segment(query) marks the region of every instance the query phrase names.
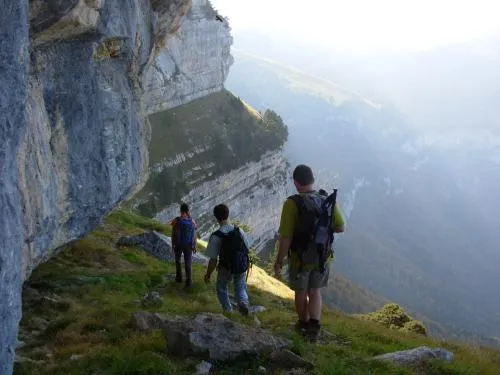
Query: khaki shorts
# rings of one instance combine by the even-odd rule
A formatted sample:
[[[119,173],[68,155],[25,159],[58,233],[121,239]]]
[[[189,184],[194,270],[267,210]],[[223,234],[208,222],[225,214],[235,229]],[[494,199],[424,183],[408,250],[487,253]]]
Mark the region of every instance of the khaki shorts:
[[[323,274],[317,268],[311,269],[306,269],[298,273],[298,268],[293,267],[289,267],[289,285],[292,290],[297,291],[305,291],[308,289],[317,289],[325,287],[328,284],[330,269],[329,265],[327,265]]]

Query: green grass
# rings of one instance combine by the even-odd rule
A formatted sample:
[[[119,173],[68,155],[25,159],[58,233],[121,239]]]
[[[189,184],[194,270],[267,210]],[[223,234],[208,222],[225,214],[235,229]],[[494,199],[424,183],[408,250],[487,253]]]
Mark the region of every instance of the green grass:
[[[116,248],[115,244],[120,235],[140,232],[145,229],[156,229],[168,234],[169,228],[126,211],[116,211],[107,218],[101,228],[66,249],[56,257],[36,269],[25,285],[21,339],[27,343],[17,354],[40,362],[16,364],[15,374],[69,375],[92,374],[191,374],[200,361],[186,358],[171,358],[166,353],[167,342],[159,331],[149,335],[137,333],[129,324],[131,316],[135,311],[146,310],[169,314],[194,315],[200,312],[220,312],[213,284],[202,283],[204,268],[194,264],[195,286],[188,292],[169,278],[174,272],[174,265],[157,261],[136,248]],[[293,340],[292,350],[315,364],[314,374],[500,374],[500,351],[476,349],[455,344],[437,343],[428,338],[387,329],[374,323],[342,315],[332,310],[325,310],[322,323],[325,329],[334,334],[338,340],[324,345],[313,345],[305,342],[292,331],[291,326],[296,319],[293,310],[292,292],[282,283],[270,277],[260,268],[255,266],[249,278],[249,290],[252,303],[267,306],[267,311],[258,315],[263,327]],[[455,352],[456,360],[453,364],[432,363],[417,369],[407,369],[369,360],[371,356],[397,350],[412,348],[420,345],[443,346]],[[263,357],[256,360],[242,360],[235,363],[221,364],[215,367],[215,374],[256,373],[260,365],[268,367],[267,359]],[[137,303],[150,290],[160,291],[163,305],[144,309]],[[37,292],[53,296],[57,303],[40,305]],[[49,322],[44,330],[38,330],[35,323],[41,317]],[[253,319],[233,316],[236,321],[253,325]],[[84,355],[80,360],[70,360],[72,355]]]

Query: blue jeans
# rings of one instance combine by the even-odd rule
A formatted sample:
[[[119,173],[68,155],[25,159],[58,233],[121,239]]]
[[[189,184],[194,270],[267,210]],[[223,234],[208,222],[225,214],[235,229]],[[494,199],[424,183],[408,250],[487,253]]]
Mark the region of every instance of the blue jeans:
[[[234,283],[235,294],[237,305],[243,304],[248,305],[248,298],[246,280],[246,272],[237,275],[233,275],[230,271],[220,268],[219,267],[217,275],[217,295],[220,303],[224,311],[232,312],[232,306],[229,298],[228,289],[228,285],[232,279]]]

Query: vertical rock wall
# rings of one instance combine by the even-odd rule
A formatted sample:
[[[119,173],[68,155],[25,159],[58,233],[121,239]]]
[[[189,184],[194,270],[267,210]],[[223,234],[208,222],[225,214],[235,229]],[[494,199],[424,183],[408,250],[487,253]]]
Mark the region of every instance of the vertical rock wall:
[[[214,10],[208,0],[193,0],[191,9],[183,20],[179,28],[156,58],[146,78],[146,86],[147,94],[145,99],[147,111],[153,113],[168,109],[214,92],[220,91],[226,78],[233,60],[230,54],[232,39],[228,22]]]
[[[148,73],[165,46],[176,49],[176,69],[190,72],[191,86],[179,95],[178,104],[222,86],[226,73],[222,72],[208,80],[201,70],[191,69],[191,61],[211,63],[213,59],[228,67],[231,61],[228,51],[231,43],[228,25],[222,27],[227,32],[213,33],[204,38],[202,44],[215,46],[206,52],[176,37],[183,19],[191,7],[191,0],[1,0],[0,57],[0,348],[0,375],[11,374],[18,320],[20,319],[21,283],[37,265],[51,257],[63,245],[82,236],[97,225],[103,216],[145,182],[147,173],[150,127],[146,116],[145,83],[155,81]],[[213,23],[215,15],[207,2],[202,13],[190,12],[200,26],[206,16]],[[182,90],[182,86],[175,86],[173,90]],[[162,98],[156,94],[156,101],[161,102]],[[175,84],[162,81],[163,86]]]
[[[0,97],[0,375],[10,374],[12,370],[12,363],[14,355],[18,323],[21,316],[21,255],[23,243],[23,232],[21,202],[21,196],[17,184],[16,155],[22,138],[26,130],[26,120],[24,108],[26,102],[27,92],[28,48],[28,1],[12,1],[6,0],[1,2],[0,23]]]
[[[230,210],[230,219],[249,225],[252,231],[250,235],[253,245],[258,252],[264,249],[270,240],[274,239],[277,233],[282,206],[287,196],[291,194],[287,181],[290,177],[290,170],[281,150],[265,153],[259,161],[248,163],[239,168],[202,183],[190,191],[181,201],[190,203],[192,215],[199,221],[201,228],[201,235],[205,238],[217,228],[217,224],[211,213],[214,206],[220,203],[227,204]],[[168,222],[174,217],[178,215],[179,205],[174,203],[157,214],[156,219],[163,222]]]

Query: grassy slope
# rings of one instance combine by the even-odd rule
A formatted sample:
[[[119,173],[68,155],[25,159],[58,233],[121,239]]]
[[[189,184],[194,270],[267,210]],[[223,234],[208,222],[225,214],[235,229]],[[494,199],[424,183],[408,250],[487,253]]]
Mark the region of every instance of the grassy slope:
[[[16,365],[16,374],[190,374],[199,360],[170,358],[165,354],[166,342],[160,332],[145,336],[136,332],[128,324],[132,313],[141,309],[136,302],[150,290],[160,290],[163,300],[163,306],[149,310],[170,314],[192,315],[202,311],[220,312],[213,284],[205,284],[201,281],[204,270],[199,265],[194,265],[195,285],[192,291],[187,292],[164,276],[174,273],[173,265],[160,262],[133,248],[117,249],[114,244],[121,235],[141,232],[151,228],[168,233],[170,228],[135,215],[118,211],[109,216],[101,227],[37,269],[25,285],[23,319],[21,325],[21,339],[27,343],[17,354],[45,362]],[[331,310],[324,311],[323,327],[339,337],[344,344],[313,345],[306,343],[293,333],[290,326],[294,321],[292,293],[285,285],[270,277],[258,268],[254,268],[249,280],[251,303],[265,305],[268,310],[259,316],[262,326],[292,339],[294,351],[315,363],[317,374],[409,374],[413,371],[393,367],[387,364],[370,361],[365,358],[378,354],[423,345],[443,345],[456,353],[456,361],[453,365],[437,364],[426,366],[425,374],[500,374],[500,352],[432,342],[430,339],[385,329],[372,323],[341,315]],[[256,373],[259,365],[266,365],[266,357],[252,362],[239,362],[216,367],[215,374]],[[56,294],[57,303],[36,303],[35,291]],[[35,334],[35,322],[41,318],[48,320],[49,326]],[[253,325],[253,319],[233,315],[233,319]],[[73,354],[85,355],[81,360],[69,360]],[[53,355],[47,358],[47,349]]]

